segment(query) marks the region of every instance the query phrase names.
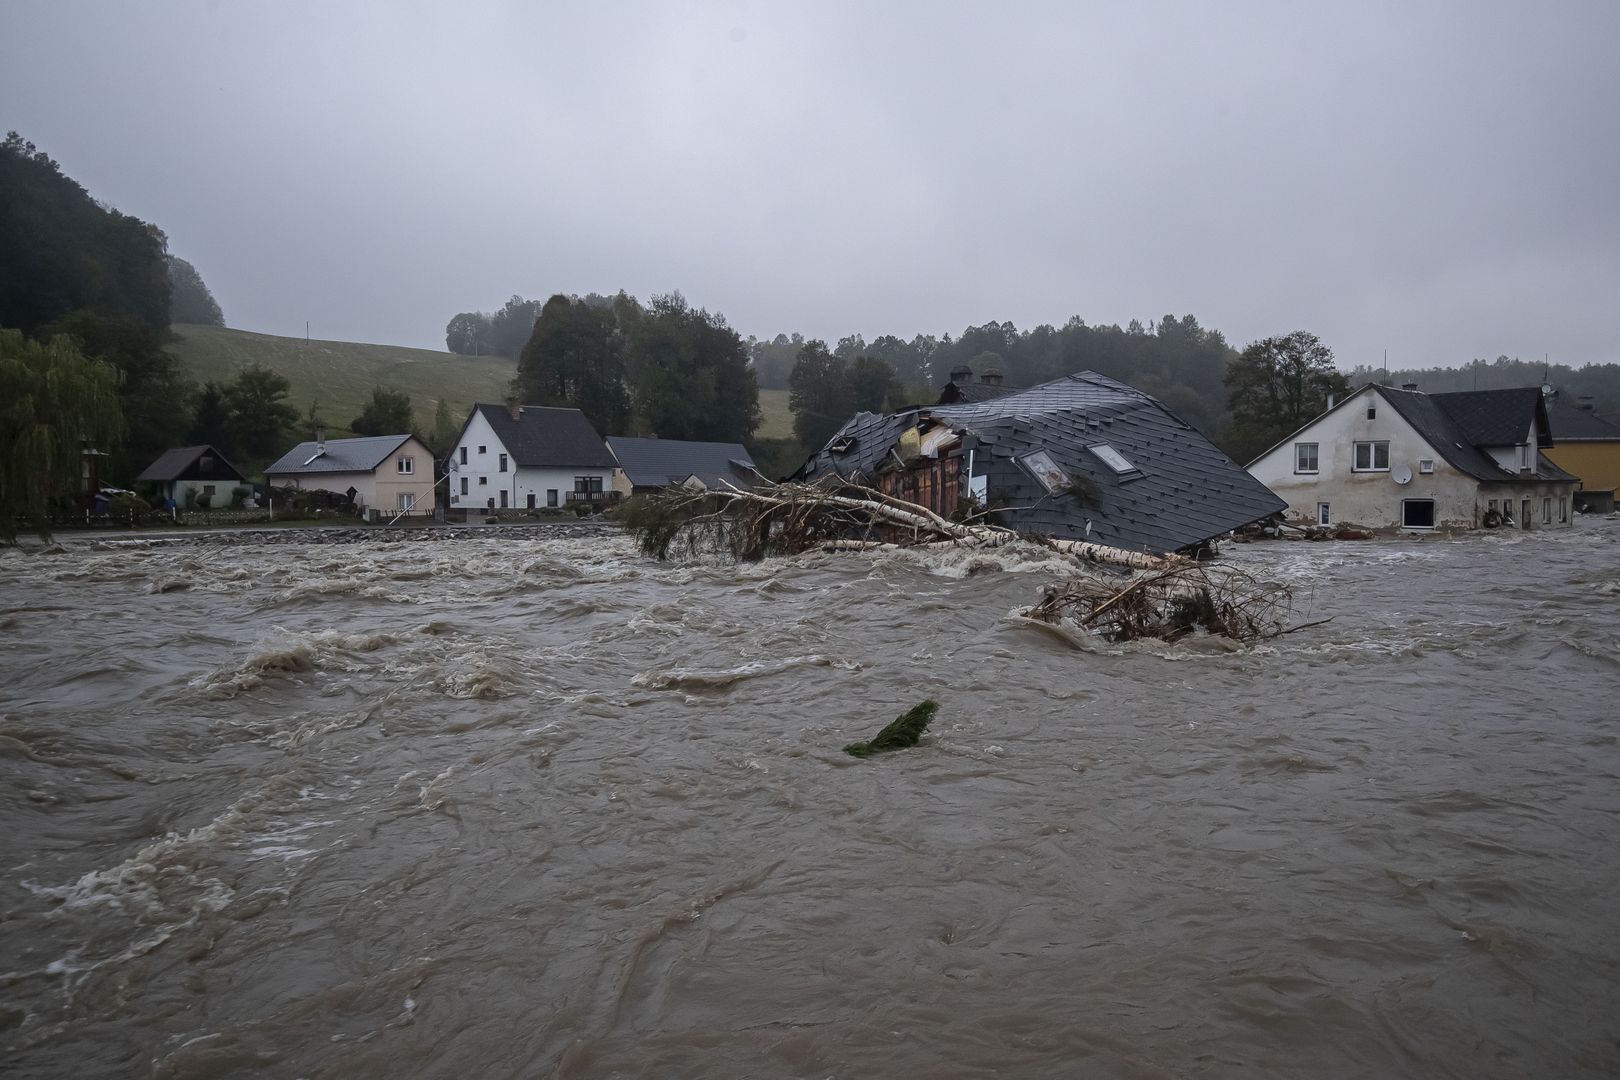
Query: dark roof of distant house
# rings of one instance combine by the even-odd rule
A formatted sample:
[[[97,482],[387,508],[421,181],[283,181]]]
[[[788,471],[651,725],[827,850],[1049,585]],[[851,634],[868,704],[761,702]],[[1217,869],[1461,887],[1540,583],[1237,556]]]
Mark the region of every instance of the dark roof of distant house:
[[[489,423],[517,466],[551,468],[613,468],[616,464],[614,457],[584,414],[579,409],[525,405],[519,408],[519,419],[514,420],[507,406],[496,404],[478,404],[473,407]]]
[[[1543,442],[1551,441],[1543,394],[1538,387],[1510,389],[1465,391],[1431,394],[1430,399],[1457,424],[1468,442],[1476,446],[1513,446],[1523,443],[1532,425],[1536,426]]]
[[[1480,447],[1517,445],[1523,442],[1533,419],[1542,433],[1546,434],[1546,414],[1539,389],[1471,391],[1432,395],[1379,385],[1376,389],[1432,448],[1457,469],[1482,481],[1495,482],[1554,480],[1571,478],[1539,454],[1536,472],[1528,474],[1506,469]]]
[[[1620,440],[1620,425],[1597,414],[1593,411],[1568,402],[1561,397],[1554,398],[1548,410],[1555,442],[1570,441]]]
[[[1285,509],[1286,504],[1150,395],[1094,372],[1084,371],[1027,389],[1017,389],[988,401],[924,407],[886,416],[862,413],[845,425],[798,473],[807,480],[829,473],[872,481],[906,429],[930,417],[964,435],[964,448],[988,466],[975,465],[975,472],[995,471],[991,497],[1008,503],[997,518],[1012,528],[1134,550],[1169,552],[1189,547]],[[1019,460],[1042,450],[1082,489],[1052,495]],[[1090,448],[1104,444],[1123,456],[1132,468],[1123,474],[1110,467]]]
[[[959,383],[953,380],[946,383],[941,389],[937,403],[943,405],[963,403],[968,404],[980,403],[1002,397],[1012,393],[1021,392],[1028,388],[982,381],[978,382],[964,381]]]
[[[266,475],[373,472],[411,437],[410,433],[334,440],[301,442],[266,469]]]
[[[682,482],[695,475],[708,488],[716,488],[722,480],[737,486],[745,486],[758,480],[751,457],[741,444],[611,436],[604,440],[633,487],[661,487]]]
[[[245,477],[221,454],[210,445],[201,445],[168,449],[135,479],[139,481],[164,482],[178,479],[198,458],[211,454],[226,471],[245,481]]]

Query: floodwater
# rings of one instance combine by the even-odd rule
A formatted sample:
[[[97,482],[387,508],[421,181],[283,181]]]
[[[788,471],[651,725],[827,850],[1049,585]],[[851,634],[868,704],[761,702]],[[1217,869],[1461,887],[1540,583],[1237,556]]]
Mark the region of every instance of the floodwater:
[[[1298,590],[1295,618],[1333,621],[1248,651],[1198,641],[1081,648],[1011,617],[1062,565],[1030,552],[825,555],[745,567],[655,565],[617,538],[0,552],[0,1070],[17,1077],[1522,1077],[1620,1074],[1620,521],[1605,518],[1556,534],[1233,547],[1230,560]],[[926,696],[942,707],[921,747],[860,762],[839,752]]]

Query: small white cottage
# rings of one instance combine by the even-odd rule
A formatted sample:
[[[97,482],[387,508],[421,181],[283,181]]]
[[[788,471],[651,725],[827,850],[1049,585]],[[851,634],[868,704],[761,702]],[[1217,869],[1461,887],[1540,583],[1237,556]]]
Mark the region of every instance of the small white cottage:
[[[503,405],[475,404],[449,457],[450,507],[482,515],[505,509],[561,508],[579,504],[601,505],[619,497],[614,490],[616,459],[582,412],[578,409],[519,405],[514,399]]]
[[[1367,384],[1249,463],[1248,472],[1288,503],[1287,518],[1301,522],[1421,530],[1443,527],[1568,527],[1576,480],[1541,454],[1552,442],[1543,392],[1535,388],[1424,394],[1411,383],[1399,389]]]

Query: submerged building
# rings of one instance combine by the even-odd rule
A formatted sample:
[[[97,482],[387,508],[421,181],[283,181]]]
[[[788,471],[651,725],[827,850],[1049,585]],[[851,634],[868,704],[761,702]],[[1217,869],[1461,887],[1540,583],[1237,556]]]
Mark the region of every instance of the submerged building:
[[[966,501],[987,511],[987,520],[1020,531],[1158,554],[1192,551],[1221,535],[1283,511],[1285,504],[1195,430],[1148,394],[1094,372],[1084,371],[1033,387],[1008,391],[980,401],[915,407],[887,415],[861,413],[842,427],[795,475],[808,482],[830,476],[863,483],[948,516],[961,513]]]
[[[1287,502],[1290,519],[1322,525],[1343,524],[1414,530],[1507,526],[1525,529],[1569,526],[1576,478],[1550,461],[1543,452],[1552,446],[1552,431],[1542,390],[1531,388],[1424,394],[1412,383],[1397,389],[1368,383],[1258,457],[1249,466],[1249,472]]]

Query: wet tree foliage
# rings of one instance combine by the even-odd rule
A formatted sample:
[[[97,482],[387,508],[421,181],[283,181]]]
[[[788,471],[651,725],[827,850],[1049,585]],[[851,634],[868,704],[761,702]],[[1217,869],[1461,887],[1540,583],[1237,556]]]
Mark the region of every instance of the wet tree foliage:
[[[867,758],[875,754],[913,747],[917,744],[937,712],[938,704],[932,700],[924,700],[888,724],[872,739],[847,745],[843,748],[846,753],[859,758]]]

